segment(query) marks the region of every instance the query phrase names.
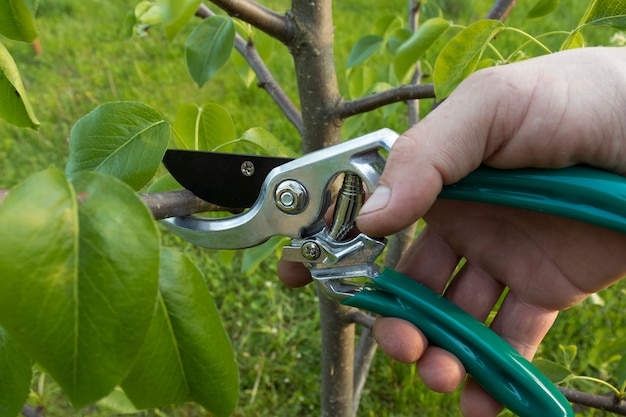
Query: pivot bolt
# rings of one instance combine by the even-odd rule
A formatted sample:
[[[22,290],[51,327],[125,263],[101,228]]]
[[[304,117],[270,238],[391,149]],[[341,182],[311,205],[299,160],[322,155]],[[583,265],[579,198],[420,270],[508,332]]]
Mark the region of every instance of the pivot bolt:
[[[305,243],[301,246],[301,252],[303,257],[308,260],[311,261],[317,260],[321,255],[321,248],[317,243],[309,241]]]
[[[292,214],[297,214],[303,211],[308,203],[308,197],[307,192],[303,185],[294,180],[286,180],[279,184],[275,193],[275,203],[278,208],[285,213]]]

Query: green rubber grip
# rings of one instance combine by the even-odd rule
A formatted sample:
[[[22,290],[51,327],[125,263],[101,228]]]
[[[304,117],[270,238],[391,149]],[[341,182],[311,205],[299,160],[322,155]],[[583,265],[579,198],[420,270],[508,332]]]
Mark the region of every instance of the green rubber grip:
[[[367,287],[355,295],[343,301],[342,304],[362,309],[385,316],[401,318],[411,322],[421,330],[432,345],[440,347],[454,354],[463,364],[467,372],[488,392],[499,402],[521,417],[573,417],[574,413],[569,403],[556,387],[527,360],[523,357],[505,341],[486,326],[443,297],[414,280],[392,269],[386,269],[374,280],[373,287]]]
[[[584,166],[575,166],[562,169],[525,169],[505,170],[489,168],[483,166],[456,183],[444,187],[438,198],[461,200],[511,206],[543,212],[584,222],[626,233],[626,178],[612,173]]]

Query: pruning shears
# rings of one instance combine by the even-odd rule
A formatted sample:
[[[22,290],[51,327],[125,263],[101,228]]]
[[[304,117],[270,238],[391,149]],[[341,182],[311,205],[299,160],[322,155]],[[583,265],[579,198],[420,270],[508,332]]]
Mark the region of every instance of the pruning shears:
[[[294,159],[260,156],[177,150],[167,150],[163,162],[175,179],[198,197],[212,203],[246,210],[230,217],[215,219],[191,216],[170,218],[164,221],[169,229],[191,243],[211,249],[238,249],[256,246],[273,236],[281,235],[291,238],[291,243],[283,248],[283,258],[304,264],[330,297],[344,304],[382,315],[406,319],[420,328],[431,344],[448,350],[459,358],[470,375],[499,402],[521,417],[547,417],[574,416],[571,406],[557,388],[528,361],[491,330],[440,295],[396,271],[379,267],[376,262],[386,245],[388,239],[350,233],[366,193],[374,191],[385,166],[386,158],[398,135],[390,129],[383,129]],[[576,166],[557,170],[532,169],[502,170],[481,167],[457,183],[444,187],[439,198],[492,203],[535,210],[583,221],[626,233],[626,178],[588,167]],[[331,184],[342,177],[343,183],[336,198],[332,223],[327,226],[324,217],[331,204]]]

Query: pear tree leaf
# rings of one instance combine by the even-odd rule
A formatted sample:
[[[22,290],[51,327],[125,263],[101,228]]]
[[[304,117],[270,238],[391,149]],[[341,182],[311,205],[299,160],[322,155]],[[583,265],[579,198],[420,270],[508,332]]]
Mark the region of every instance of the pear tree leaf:
[[[134,13],[135,21],[138,23],[148,25],[155,25],[161,23],[163,20],[163,14],[162,9],[157,3],[150,1],[141,1],[135,6]]]
[[[530,10],[528,12],[526,18],[530,19],[542,17],[556,10],[560,3],[560,0],[537,0]]]
[[[30,384],[32,374],[31,361],[29,357],[18,343],[6,333],[7,332],[0,326],[0,416],[15,416],[19,414],[23,407],[29,394]]]
[[[238,371],[230,341],[221,323],[215,303],[208,290],[201,272],[187,257],[172,249],[162,248],[159,284],[160,293],[153,320],[144,345],[136,363],[122,385],[129,398],[138,408],[150,408],[192,400],[200,404],[215,416],[224,417],[231,415],[238,399]]]
[[[288,238],[281,236],[274,236],[262,244],[245,250],[243,253],[241,272],[244,276],[248,276],[253,273],[256,269],[264,260],[273,255],[281,248],[287,244]]]
[[[351,98],[355,98],[362,97],[365,93],[376,81],[377,74],[375,70],[367,66],[360,66],[350,70],[348,76],[348,90]]]
[[[172,40],[176,35],[194,15],[198,9],[202,1],[200,0],[159,0],[158,3],[161,7],[163,20],[165,25],[165,33],[169,40]]]
[[[233,49],[236,31],[231,18],[220,16],[212,16],[198,24],[188,38],[185,44],[185,56],[189,73],[196,84],[201,87],[215,75],[219,69],[225,65],[229,58]]]
[[[417,61],[422,58],[427,49],[450,27],[450,22],[444,19],[438,18],[432,18],[426,21],[401,45],[397,48],[394,58],[394,66],[396,75],[399,80],[404,79],[410,69],[414,67]]]
[[[295,158],[297,156],[295,152],[283,144],[281,141],[268,131],[259,127],[248,129],[240,138],[238,138],[232,142],[234,152],[238,152],[237,145],[251,145],[265,155],[289,157]]]
[[[25,42],[33,42],[37,37],[37,33],[34,16],[33,16],[36,5],[31,2],[26,2],[23,0],[4,0],[0,2],[0,34],[10,39]]]
[[[593,0],[589,5],[579,25],[580,27],[589,25],[598,26],[607,25],[622,30],[626,30],[626,0]]]
[[[184,187],[178,183],[170,173],[167,173],[158,178],[150,185],[146,191],[148,193],[152,193],[172,191],[184,189]]]
[[[489,42],[501,31],[504,29],[503,23],[496,20],[480,20],[464,29],[456,35],[444,46],[435,63],[433,76],[435,87],[436,96],[440,100],[447,97],[465,78],[475,71]]]
[[[177,145],[182,149],[212,151],[221,146],[235,139],[235,126],[231,116],[225,108],[216,103],[208,103],[201,106],[191,103],[181,106],[177,114],[174,123],[175,136]]]
[[[537,359],[533,361],[533,363],[541,373],[542,373],[553,383],[557,384],[563,381],[572,375],[573,375],[569,369],[562,365],[553,361],[545,359]]]
[[[32,129],[38,129],[39,123],[33,111],[25,90],[22,80],[15,62],[6,48],[0,42],[0,117],[10,123],[19,127],[28,127]]]
[[[623,354],[620,359],[617,366],[615,373],[615,376],[618,382],[618,386],[623,386],[626,382],[626,354]]]
[[[28,178],[10,192],[0,207],[0,289],[0,325],[62,388],[74,407],[78,408],[104,397],[123,380],[133,364],[142,345],[153,315],[158,285],[160,243],[157,228],[150,212],[132,189],[115,178],[92,172],[77,173],[70,184],[60,170],[50,168]]]
[[[169,142],[170,132],[169,126],[157,110],[144,104],[136,102],[116,102],[102,104],[78,121],[70,131],[70,148],[66,174],[71,177],[81,171],[96,171],[117,177],[138,191],[155,175]]]
[[[358,40],[353,47],[350,53],[347,61],[346,68],[351,68],[365,61],[379,50],[384,40],[382,36],[376,35],[366,35]]]
[[[99,408],[116,415],[125,414],[138,414],[140,411],[132,403],[120,387],[116,387],[109,395],[99,400],[96,404]]]

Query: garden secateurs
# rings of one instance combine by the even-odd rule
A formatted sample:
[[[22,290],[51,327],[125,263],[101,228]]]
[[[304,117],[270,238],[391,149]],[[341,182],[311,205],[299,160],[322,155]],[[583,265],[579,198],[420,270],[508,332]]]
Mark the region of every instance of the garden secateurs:
[[[573,416],[573,411],[565,398],[551,382],[506,342],[487,327],[437,293],[392,269],[382,269],[375,262],[386,246],[386,239],[353,232],[355,219],[367,192],[374,192],[385,166],[386,155],[399,135],[388,129],[384,129],[294,159],[260,156],[176,150],[168,150],[163,162],[179,183],[203,200],[216,204],[246,210],[230,217],[215,219],[191,216],[170,218],[164,221],[168,228],[189,242],[211,249],[237,249],[257,246],[273,236],[281,235],[291,238],[291,243],[283,248],[284,259],[303,263],[330,297],[344,304],[382,315],[406,319],[421,329],[431,344],[449,351],[459,358],[470,375],[499,402],[518,415],[524,417],[548,417]],[[558,170],[529,169],[501,170],[482,167],[457,183],[444,187],[439,197],[506,205],[535,210],[583,221],[626,233],[626,178],[588,167],[576,166]],[[331,201],[330,185],[342,175],[343,183],[335,201]],[[325,214],[335,202],[332,223],[326,224]]]

